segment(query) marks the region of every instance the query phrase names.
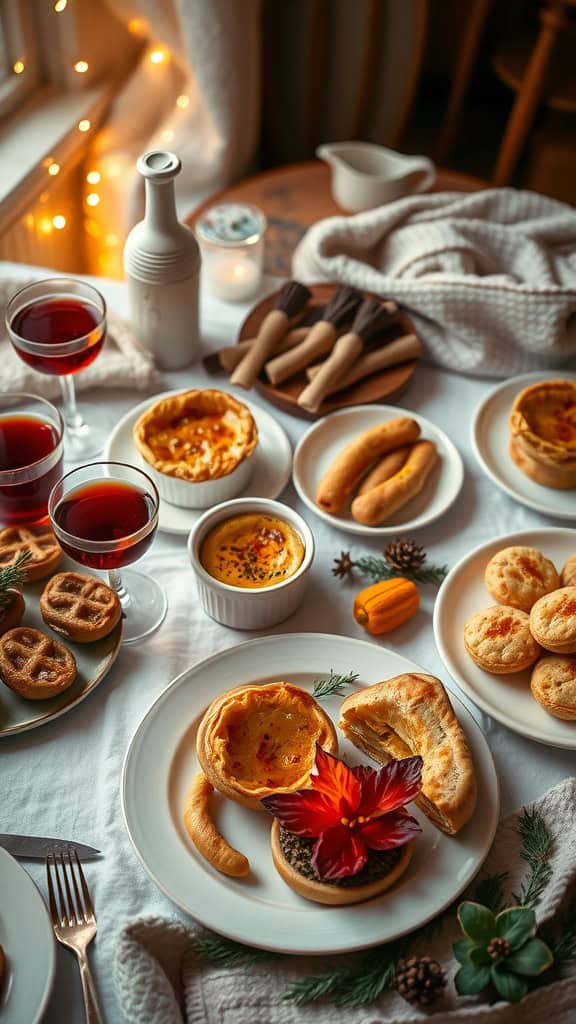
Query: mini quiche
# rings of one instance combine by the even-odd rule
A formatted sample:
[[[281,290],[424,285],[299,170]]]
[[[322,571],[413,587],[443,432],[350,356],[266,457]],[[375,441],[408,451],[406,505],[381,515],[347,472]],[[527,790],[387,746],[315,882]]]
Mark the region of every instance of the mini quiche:
[[[536,383],[522,390],[515,400],[510,415],[510,452],[513,460],[525,475],[544,486],[560,489],[576,488],[576,381],[551,380]]]
[[[214,700],[203,716],[197,733],[196,746],[199,765],[213,787],[231,799],[250,808],[260,810],[262,797],[295,791],[306,786],[315,762],[316,743],[332,754],[338,751],[337,735],[332,721],[312,696],[289,682],[274,682],[265,685],[249,684],[227,691]]]

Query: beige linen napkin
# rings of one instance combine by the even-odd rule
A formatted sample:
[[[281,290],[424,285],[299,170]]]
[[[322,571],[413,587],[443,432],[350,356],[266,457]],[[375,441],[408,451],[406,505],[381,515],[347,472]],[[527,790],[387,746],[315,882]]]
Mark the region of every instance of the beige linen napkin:
[[[319,222],[307,231],[293,257],[293,276],[306,283],[324,281],[345,283],[397,301],[412,317],[431,360],[445,368],[473,374],[501,377],[533,370],[573,366],[576,355],[576,211],[562,203],[531,192],[512,189],[488,189],[471,194],[441,193],[408,197],[351,217],[336,217]]]
[[[517,1006],[499,1002],[490,1006],[483,997],[457,997],[451,982],[458,966],[451,956],[451,945],[459,935],[455,915],[448,912],[436,937],[414,945],[413,952],[428,953],[443,963],[449,980],[445,995],[434,1007],[434,1014],[412,1007],[394,992],[385,992],[373,1007],[339,1010],[327,1002],[300,1006],[281,1000],[285,990],[300,977],[321,971],[326,965],[315,958],[288,957],[224,969],[196,958],[190,944],[205,932],[198,926],[160,918],[149,918],[130,922],[119,934],[113,968],[115,989],[127,1024],[328,1024],[339,1020],[351,1024],[406,1024],[431,1018],[439,1024],[539,1024],[551,1018],[555,1024],[573,1024],[576,1019],[576,964],[559,979],[530,993]],[[539,926],[557,924],[570,899],[576,895],[576,778],[570,778],[552,789],[535,804],[555,837],[552,860],[553,877],[537,910]],[[507,871],[506,896],[519,891],[527,866],[519,857],[520,842],[516,826],[519,811],[500,821],[492,849],[482,870],[482,876]],[[476,886],[474,882],[467,895],[471,896]]]
[[[73,377],[78,390],[99,387],[132,388],[138,390],[147,390],[160,380],[151,355],[141,347],[128,324],[108,310],[107,319],[107,337],[101,352],[90,366]],[[23,362],[15,352],[8,338],[4,324],[5,307],[14,293],[29,284],[36,279],[0,278],[0,392],[28,392],[50,399],[59,397],[61,393],[59,377],[39,373]]]

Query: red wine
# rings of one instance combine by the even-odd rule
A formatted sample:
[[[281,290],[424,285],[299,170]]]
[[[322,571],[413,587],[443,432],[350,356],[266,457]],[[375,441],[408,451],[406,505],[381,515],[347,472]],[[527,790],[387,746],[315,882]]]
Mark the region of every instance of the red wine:
[[[0,483],[0,522],[7,525],[33,522],[46,517],[48,498],[52,488],[62,475],[62,451],[59,455],[54,452],[58,444],[58,434],[53,424],[33,416],[16,415],[0,417],[0,472],[29,469],[26,473],[18,474],[27,478],[22,482]]]
[[[101,569],[111,569],[118,568],[136,561],[150,546],[155,531],[151,529],[144,537],[130,544],[126,538],[148,526],[154,514],[155,505],[150,494],[128,483],[110,480],[102,480],[83,485],[65,496],[54,511],[54,520],[59,527],[78,540],[76,545],[59,537],[60,544],[74,559],[82,564]],[[98,552],[85,551],[81,541],[94,541],[106,543],[107,550]]]
[[[77,372],[92,363],[102,348],[105,336],[105,326],[98,316],[94,308],[78,299],[58,298],[47,298],[29,304],[18,311],[12,319],[10,327],[13,333],[26,341],[47,347],[46,355],[29,352],[19,345],[17,339],[12,338],[12,342],[22,360],[40,372],[50,374],[65,375]],[[50,355],[50,346],[65,344],[83,338],[84,343],[79,350],[63,355]]]

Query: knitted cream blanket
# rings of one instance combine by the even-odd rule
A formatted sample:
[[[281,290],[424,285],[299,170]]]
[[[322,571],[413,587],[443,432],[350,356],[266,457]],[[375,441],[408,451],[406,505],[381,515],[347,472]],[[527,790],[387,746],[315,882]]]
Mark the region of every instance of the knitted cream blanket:
[[[397,301],[412,317],[432,362],[449,369],[474,374],[500,377],[532,370],[574,365],[576,354],[576,211],[566,205],[535,193],[510,189],[489,189],[471,194],[441,193],[409,197],[351,217],[333,217],[310,227],[293,256],[293,276],[305,283],[324,281],[347,283]]]

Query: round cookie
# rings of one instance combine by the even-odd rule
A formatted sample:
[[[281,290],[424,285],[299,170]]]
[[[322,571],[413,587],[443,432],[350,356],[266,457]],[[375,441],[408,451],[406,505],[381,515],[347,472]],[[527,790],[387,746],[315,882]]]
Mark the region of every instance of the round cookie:
[[[534,697],[548,713],[557,718],[565,720],[576,720],[576,658],[565,655],[552,655],[543,657],[534,666],[531,677],[531,689]]]
[[[108,635],[116,626],[122,615],[121,603],[116,593],[101,579],[69,571],[56,574],[47,582],[40,599],[40,609],[43,619],[53,630],[66,638],[78,643],[91,643]]]
[[[546,649],[555,653],[565,654],[576,653],[576,586],[567,586],[559,589],[539,599],[533,607],[530,613],[530,631],[537,642]]]
[[[30,627],[16,627],[0,637],[0,679],[10,688],[26,699],[33,700],[44,700],[58,695],[71,686],[77,675],[76,660],[70,651],[60,643],[40,631]]]
[[[536,549],[522,546],[510,546],[496,553],[487,564],[485,572],[485,584],[491,595],[499,604],[511,606],[529,612],[533,604],[541,597],[560,587],[560,577],[552,562]]]
[[[561,571],[561,586],[563,587],[576,586],[576,553],[566,561]]]
[[[30,560],[25,564],[26,582],[36,581],[43,578],[52,573],[63,558],[64,553],[49,525],[38,525],[6,527],[0,531],[0,567],[6,567],[14,564],[20,554],[27,550],[30,554]]]
[[[495,605],[482,610],[471,617],[464,626],[464,645],[468,654],[478,666],[493,674],[510,674],[523,670],[535,662],[540,653],[540,647],[530,632],[529,625],[530,620],[527,613],[511,606]]]

